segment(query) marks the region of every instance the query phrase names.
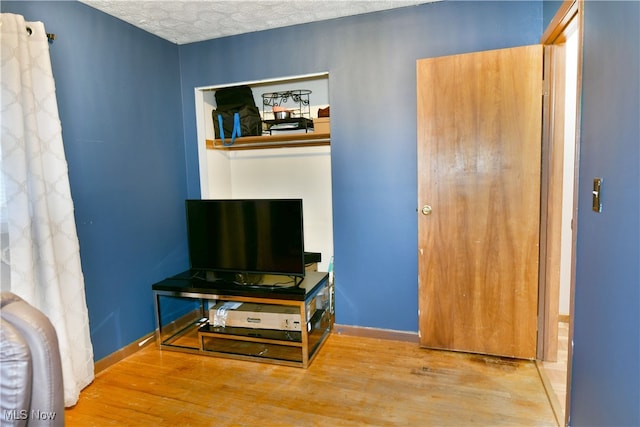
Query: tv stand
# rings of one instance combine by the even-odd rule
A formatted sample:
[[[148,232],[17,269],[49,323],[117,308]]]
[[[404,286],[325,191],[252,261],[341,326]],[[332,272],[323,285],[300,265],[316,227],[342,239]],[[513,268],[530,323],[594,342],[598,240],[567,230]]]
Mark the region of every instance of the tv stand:
[[[155,303],[157,328],[156,337],[159,349],[246,360],[258,361],[307,368],[330,333],[334,321],[333,288],[326,272],[309,271],[298,285],[287,286],[275,285],[292,279],[287,276],[263,276],[261,283],[256,285],[242,285],[226,281],[209,282],[191,271],[187,271],[152,285]]]

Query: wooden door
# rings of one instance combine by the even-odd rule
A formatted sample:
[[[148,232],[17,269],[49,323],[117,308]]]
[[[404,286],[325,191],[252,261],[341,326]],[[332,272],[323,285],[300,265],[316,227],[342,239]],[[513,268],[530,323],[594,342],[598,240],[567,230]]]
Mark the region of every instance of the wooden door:
[[[419,60],[417,64],[419,251],[419,323],[420,345],[424,347],[533,359],[536,355],[540,202],[542,80],[542,46],[521,47]]]

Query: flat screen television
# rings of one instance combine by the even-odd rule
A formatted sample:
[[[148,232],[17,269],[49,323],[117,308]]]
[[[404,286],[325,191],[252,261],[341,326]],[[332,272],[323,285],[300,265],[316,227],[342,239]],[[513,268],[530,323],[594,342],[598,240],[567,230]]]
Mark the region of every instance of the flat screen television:
[[[191,270],[207,271],[207,279],[240,282],[246,282],[246,277],[266,274],[291,276],[295,278],[304,277],[305,271],[302,199],[244,199],[222,200],[186,200],[187,232]]]

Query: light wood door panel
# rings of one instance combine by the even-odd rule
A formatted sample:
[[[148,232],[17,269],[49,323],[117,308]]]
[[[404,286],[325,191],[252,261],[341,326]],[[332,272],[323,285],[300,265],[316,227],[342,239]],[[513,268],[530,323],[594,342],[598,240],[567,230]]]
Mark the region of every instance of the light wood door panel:
[[[534,359],[536,352],[540,204],[542,81],[542,46],[522,47],[419,60],[417,64],[419,251],[419,320],[420,344],[425,347]],[[428,216],[421,213],[422,205],[430,205],[433,211]]]

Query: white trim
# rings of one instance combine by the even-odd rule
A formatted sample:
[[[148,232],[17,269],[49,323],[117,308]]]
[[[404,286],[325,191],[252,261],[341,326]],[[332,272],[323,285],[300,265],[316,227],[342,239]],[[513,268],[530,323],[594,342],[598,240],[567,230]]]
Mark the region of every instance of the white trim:
[[[234,82],[209,86],[203,86],[194,88],[197,91],[202,91],[213,90],[225,87],[240,85],[260,85],[284,82],[298,80],[316,78],[324,77],[329,75],[329,71],[326,72],[314,73],[276,78],[265,79],[248,81]]]

